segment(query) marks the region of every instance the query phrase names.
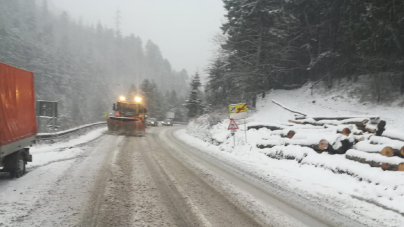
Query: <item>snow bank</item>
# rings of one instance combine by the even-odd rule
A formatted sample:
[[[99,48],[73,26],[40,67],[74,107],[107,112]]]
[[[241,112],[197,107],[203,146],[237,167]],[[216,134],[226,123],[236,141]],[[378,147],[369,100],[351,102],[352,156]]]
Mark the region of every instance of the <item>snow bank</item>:
[[[187,133],[191,135],[204,141],[209,142],[213,139],[212,138],[210,131],[209,131],[211,127],[210,125],[209,118],[211,116],[207,115],[204,115],[196,119],[190,121],[187,128]]]
[[[33,156],[33,162],[28,162],[27,168],[34,168],[42,166],[56,161],[63,160],[67,160],[82,155],[84,151],[79,147],[83,144],[87,143],[96,139],[104,135],[107,131],[107,127],[102,127],[104,128],[99,128],[91,131],[75,139],[71,140],[67,142],[62,142],[51,144],[41,144],[33,146],[30,150],[30,152]]]

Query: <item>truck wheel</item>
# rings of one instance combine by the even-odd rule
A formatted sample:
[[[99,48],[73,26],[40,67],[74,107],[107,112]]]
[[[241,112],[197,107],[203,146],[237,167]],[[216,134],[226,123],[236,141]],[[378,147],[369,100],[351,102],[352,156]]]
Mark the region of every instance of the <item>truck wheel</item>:
[[[26,164],[24,156],[22,152],[21,152],[16,155],[18,156],[16,161],[15,166],[11,172],[10,173],[10,177],[13,178],[18,178],[24,175],[26,171]]]

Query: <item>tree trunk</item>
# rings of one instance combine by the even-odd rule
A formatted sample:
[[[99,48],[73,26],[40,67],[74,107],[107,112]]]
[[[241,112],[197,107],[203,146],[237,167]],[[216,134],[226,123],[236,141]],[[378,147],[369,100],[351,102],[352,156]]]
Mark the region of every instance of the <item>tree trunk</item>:
[[[361,163],[368,164],[372,167],[379,167],[383,169],[383,170],[400,171],[404,171],[404,160],[403,158],[403,162],[400,163],[396,161],[391,161],[387,158],[381,159],[379,155],[377,154],[373,154],[372,156],[366,155],[362,156],[361,153],[349,151],[346,155],[345,158],[351,160],[356,161]]]
[[[252,107],[255,108],[256,108],[256,100],[257,96],[256,98],[256,93],[253,93],[252,102]]]
[[[404,94],[404,71],[401,76],[401,87],[400,88],[401,94]]]

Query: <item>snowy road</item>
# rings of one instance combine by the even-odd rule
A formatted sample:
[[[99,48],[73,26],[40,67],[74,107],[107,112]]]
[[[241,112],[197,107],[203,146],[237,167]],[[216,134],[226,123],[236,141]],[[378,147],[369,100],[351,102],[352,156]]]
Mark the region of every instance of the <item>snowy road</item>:
[[[10,180],[4,175],[0,175],[0,226],[344,226],[361,226],[351,220],[342,220],[337,216],[328,216],[329,221],[301,208],[294,208],[282,199],[280,201],[269,189],[218,161],[190,147],[174,137],[173,132],[179,127],[159,127],[148,129],[147,137],[128,137],[113,135],[105,135],[84,145],[73,147],[59,148],[58,153],[73,152],[73,157],[57,159],[32,167],[27,175],[17,180]]]

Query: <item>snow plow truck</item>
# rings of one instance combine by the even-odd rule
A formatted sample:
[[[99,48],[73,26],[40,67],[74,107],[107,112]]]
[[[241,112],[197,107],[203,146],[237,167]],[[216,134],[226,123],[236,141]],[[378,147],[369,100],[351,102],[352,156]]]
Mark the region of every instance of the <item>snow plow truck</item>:
[[[145,121],[147,116],[146,113],[147,111],[145,107],[142,102],[142,98],[137,97],[132,101],[127,100],[122,95],[117,102],[113,104],[114,116],[107,117],[107,125],[110,132],[127,135],[140,136],[145,136]]]

